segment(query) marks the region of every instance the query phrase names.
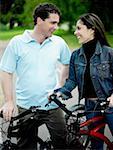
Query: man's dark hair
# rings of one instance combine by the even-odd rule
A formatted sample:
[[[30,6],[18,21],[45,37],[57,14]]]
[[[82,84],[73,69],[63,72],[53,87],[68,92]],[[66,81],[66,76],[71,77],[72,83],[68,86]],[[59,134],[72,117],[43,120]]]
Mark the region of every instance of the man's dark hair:
[[[52,13],[58,14],[60,18],[60,11],[54,4],[48,3],[50,4],[46,3],[44,3],[39,5],[35,8],[33,16],[34,20],[34,25],[38,24],[37,23],[37,17],[39,17],[43,20],[44,20],[49,17],[49,14]]]

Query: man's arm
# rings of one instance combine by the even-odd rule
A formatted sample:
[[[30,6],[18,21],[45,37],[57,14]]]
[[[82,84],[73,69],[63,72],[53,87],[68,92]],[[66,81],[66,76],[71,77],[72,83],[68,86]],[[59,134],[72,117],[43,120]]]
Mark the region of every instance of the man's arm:
[[[58,67],[59,71],[58,70],[59,74],[59,82],[55,88],[59,88],[63,86],[64,85],[67,78],[68,78],[69,72],[69,65],[60,64],[59,69]]]
[[[10,120],[13,112],[14,111],[14,107],[13,94],[13,74],[2,71],[0,74],[1,79],[1,83],[3,91],[5,102],[5,103],[2,107],[1,109],[0,107],[0,113],[1,111],[3,112],[3,116],[5,120]]]

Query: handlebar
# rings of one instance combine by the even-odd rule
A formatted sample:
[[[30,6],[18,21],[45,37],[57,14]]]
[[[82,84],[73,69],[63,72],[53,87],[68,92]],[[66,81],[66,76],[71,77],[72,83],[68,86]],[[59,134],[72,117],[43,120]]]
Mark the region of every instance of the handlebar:
[[[19,128],[19,127],[23,127],[27,125],[26,124],[27,122],[31,122],[32,119],[35,123],[37,119],[37,127],[41,125],[42,121],[41,123],[42,116],[46,116],[49,112],[48,111],[39,109],[38,105],[37,107],[32,107],[27,110],[26,110],[18,115],[17,115],[13,117],[12,116],[10,121],[9,121],[10,123],[8,129],[7,133],[8,132],[7,138],[8,137],[16,137],[18,136],[18,132],[17,132]],[[3,118],[3,114],[1,111],[0,116],[2,118]],[[19,121],[21,119],[22,119],[21,122],[19,122],[17,122]],[[31,126],[33,125],[32,123]]]
[[[64,98],[60,97],[58,98],[56,94],[55,93],[51,95],[50,94],[49,100],[50,100],[45,106],[47,107],[52,101],[56,103],[68,116],[72,116],[75,117],[75,115],[73,114],[73,110],[71,110],[67,109],[65,104],[64,104],[58,99],[64,100],[62,99]],[[77,108],[74,109],[74,111],[83,110],[84,110],[84,105],[82,104],[77,104],[73,106]]]
[[[109,101],[99,101],[101,102],[97,101],[97,102],[101,107],[101,109],[89,111],[85,111],[85,105],[81,104],[78,104],[74,105],[74,110],[70,110],[66,108],[66,105],[61,102],[60,99],[63,100],[62,97],[56,97],[58,96],[54,93],[55,94],[50,95],[49,100],[50,100],[46,105],[46,106],[50,105],[48,104],[52,102],[51,101],[55,102],[67,115],[72,116],[73,116],[73,111],[83,111],[78,113],[78,117],[81,117],[86,115],[87,114],[92,112],[92,111],[96,112],[100,112],[100,110],[103,114],[104,113],[106,109],[107,109],[109,105]]]
[[[11,121],[14,121],[24,117],[30,114],[33,115],[31,114],[37,113],[35,114],[39,115],[37,114],[44,115],[48,113],[46,110],[43,110],[39,109],[39,106],[34,107],[36,106],[32,107],[31,107],[27,110],[26,110],[23,112],[17,115],[18,116],[11,117]],[[1,118],[3,118],[3,112],[1,112],[0,115]]]

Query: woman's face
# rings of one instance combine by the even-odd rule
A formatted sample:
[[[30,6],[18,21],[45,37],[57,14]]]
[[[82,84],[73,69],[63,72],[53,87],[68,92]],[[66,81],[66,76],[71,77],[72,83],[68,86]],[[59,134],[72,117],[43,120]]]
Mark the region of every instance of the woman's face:
[[[76,29],[74,33],[74,36],[75,34],[77,38],[79,43],[82,44],[87,43],[89,41],[94,39],[94,31],[91,27],[89,30],[86,25],[85,26],[81,20],[78,20],[76,24]]]

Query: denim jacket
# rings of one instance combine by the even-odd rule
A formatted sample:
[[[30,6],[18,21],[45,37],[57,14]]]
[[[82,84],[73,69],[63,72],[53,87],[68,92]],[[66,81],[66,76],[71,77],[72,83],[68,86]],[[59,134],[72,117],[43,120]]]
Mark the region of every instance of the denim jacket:
[[[95,53],[93,55],[90,60],[90,75],[95,91],[98,98],[103,100],[110,96],[113,92],[113,50],[111,47],[105,46],[100,46],[102,45],[98,42],[97,41]],[[83,92],[84,78],[84,74],[86,69],[87,61],[85,56],[83,47],[82,47],[77,50],[73,52],[71,58],[70,62],[69,77],[66,82],[64,86],[59,91],[65,94],[70,92],[77,86],[78,86],[79,96],[79,100],[83,98]]]

